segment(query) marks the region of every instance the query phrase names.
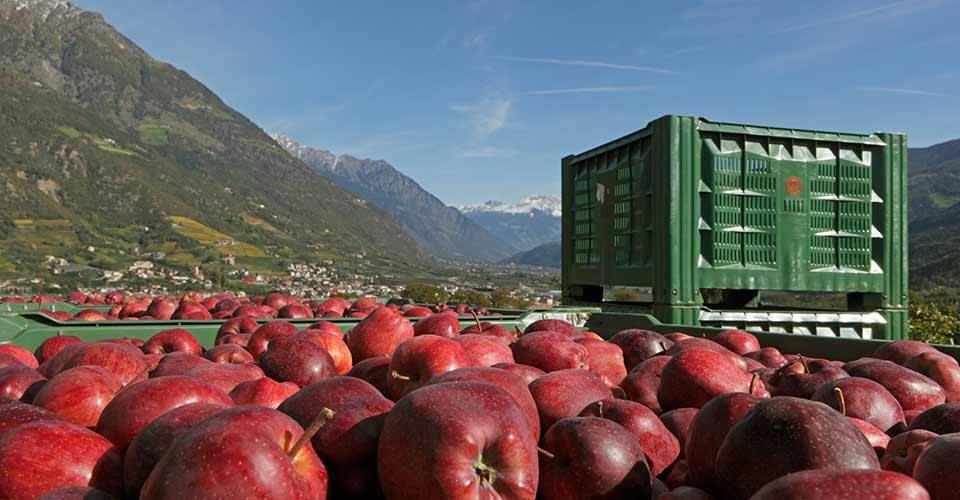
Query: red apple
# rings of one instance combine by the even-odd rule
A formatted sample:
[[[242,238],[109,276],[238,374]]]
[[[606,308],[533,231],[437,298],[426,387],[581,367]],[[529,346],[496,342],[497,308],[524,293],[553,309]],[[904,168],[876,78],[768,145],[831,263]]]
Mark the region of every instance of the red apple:
[[[544,375],[546,372],[535,367],[513,363],[500,363],[492,366],[492,367],[510,372],[521,377],[527,385],[538,378]]]
[[[97,425],[97,432],[112,441],[119,449],[124,450],[142,429],[159,416],[175,408],[192,403],[211,403],[227,406],[234,406],[228,395],[213,385],[201,380],[185,376],[168,376],[144,381],[129,387],[117,394],[104,410]]]
[[[311,324],[307,329],[310,330],[319,330],[323,331],[328,332],[337,336],[342,339],[344,338],[344,334],[342,330],[335,324],[329,321],[319,321]]]
[[[288,304],[279,309],[277,317],[279,318],[292,319],[309,319],[315,317],[309,307],[299,304]]]
[[[385,307],[377,308],[377,309],[359,323],[346,337],[346,342],[351,352],[354,363],[373,357],[383,355],[392,356],[397,347],[402,342],[412,337],[414,333],[412,324],[405,318],[399,314]]]
[[[341,335],[334,334],[326,329],[310,329],[298,332],[289,337],[291,339],[303,339],[311,341],[324,348],[333,359],[336,373],[338,375],[346,374],[352,367],[352,356],[348,348]]]
[[[668,468],[678,458],[680,451],[680,445],[678,440],[654,413],[644,405],[630,401],[614,399],[605,399],[590,404],[580,412],[579,417],[597,417],[609,420],[621,425],[633,435],[643,452],[652,475],[656,476]]]
[[[867,378],[876,381],[885,387],[897,400],[904,410],[925,410],[945,402],[946,396],[944,389],[934,381],[914,371],[890,361],[876,361],[857,365],[851,368],[844,367],[851,376]]]
[[[657,399],[663,409],[667,410],[686,407],[700,408],[713,398],[719,395],[731,392],[745,392],[761,397],[770,397],[766,388],[749,374],[730,362],[728,357],[723,354],[709,350],[694,348],[678,351],[664,366],[661,373],[661,383],[657,393]]]
[[[629,370],[651,357],[664,352],[673,346],[674,342],[666,338],[659,333],[647,330],[637,329],[628,329],[619,332],[610,338],[610,342],[619,346],[622,350],[625,363],[625,367]]]
[[[386,397],[390,394],[387,383],[390,372],[391,356],[376,356],[378,357],[369,358],[354,365],[346,375],[350,377],[358,378],[371,384]]]
[[[48,338],[42,342],[36,350],[34,354],[37,360],[41,364],[52,358],[68,345],[83,342],[80,338],[74,336],[64,335],[58,331],[56,335]]]
[[[219,328],[216,335],[216,339],[219,339],[224,336],[234,334],[253,334],[260,326],[260,325],[253,316],[243,315],[242,316],[229,319]]]
[[[124,456],[123,477],[124,490],[128,498],[137,498],[143,485],[150,473],[172,444],[175,439],[188,432],[195,426],[207,418],[225,409],[225,406],[207,403],[186,404],[173,409],[159,416],[143,429],[130,444]]]
[[[491,366],[502,363],[513,363],[514,360],[512,351],[509,345],[502,340],[493,336],[476,334],[462,334],[451,337],[451,340],[458,343],[465,350],[472,360],[473,366]]]
[[[743,330],[734,329],[723,331],[712,338],[713,341],[738,354],[743,355],[760,350],[760,344],[757,338],[753,335]]]
[[[62,421],[44,420],[29,423],[8,431],[0,439],[0,494],[0,498],[12,500],[33,500],[50,491],[69,486],[92,486],[108,492],[118,497],[122,494],[120,480],[122,457],[108,440],[85,428]]]
[[[215,340],[215,345],[231,344],[235,344],[240,346],[246,348],[252,335],[250,334],[227,334]]]
[[[455,341],[442,337],[430,335],[424,335],[406,340],[397,347],[391,359],[390,370],[387,385],[391,399],[396,401],[406,394],[424,385],[433,377],[459,368],[471,366],[473,361],[469,354]]]
[[[259,379],[242,382],[235,387],[229,394],[229,395],[236,405],[253,404],[276,409],[280,404],[292,395],[299,391],[300,387],[291,382],[278,382],[268,377],[264,377]]]
[[[578,328],[566,321],[554,319],[542,319],[532,323],[525,328],[523,334],[526,335],[534,332],[547,331],[556,332],[572,338],[576,338],[584,335]]]
[[[699,408],[678,408],[664,413],[659,416],[659,417],[664,426],[676,437],[680,445],[679,457],[684,460],[684,476],[689,475],[689,468],[685,461],[685,452],[692,423],[696,416],[699,412]],[[686,479],[683,482],[685,485],[688,481]]]
[[[654,356],[642,362],[633,368],[620,383],[620,387],[624,392],[627,399],[643,404],[658,414],[662,409],[657,398],[657,392],[660,386],[663,367],[672,359],[667,356]]]
[[[41,496],[36,500],[114,500],[114,497],[104,491],[89,487],[81,486],[73,486],[57,489],[49,492]]]
[[[204,358],[216,363],[233,364],[241,364],[254,362],[253,356],[245,349],[241,346],[227,343],[212,348],[203,353]]]
[[[463,334],[477,334],[493,336],[501,339],[510,344],[516,341],[517,335],[502,325],[488,322],[479,322],[463,328],[460,333]]]
[[[291,323],[284,321],[271,321],[260,326],[251,336],[246,347],[249,352],[258,360],[263,353],[266,352],[271,341],[277,338],[286,337],[300,330]]]
[[[0,368],[0,397],[5,397],[13,399],[21,400],[28,403],[32,402],[36,394],[48,380],[35,370],[23,365],[14,365],[3,368]]]
[[[537,406],[541,424],[541,432],[544,432],[560,419],[575,416],[588,405],[596,401],[613,398],[612,392],[599,376],[589,371],[581,369],[567,369],[548,373],[530,383],[529,388]]]
[[[49,411],[39,407],[12,399],[4,397],[0,397],[0,439],[6,433],[15,428],[34,421],[43,420],[54,420],[61,421],[61,418]]]
[[[402,314],[406,317],[411,318],[422,318],[427,317],[433,314],[432,310],[426,307],[413,307],[408,309]]]
[[[536,404],[524,379],[517,375],[504,370],[490,367],[468,367],[450,371],[432,378],[427,385],[431,385],[441,383],[471,381],[490,383],[501,388],[512,396],[524,413],[536,440],[540,439],[540,422]]]
[[[480,382],[461,382],[432,385],[407,394],[387,415],[378,445],[378,468],[380,483],[387,498],[396,499],[434,498],[457,499],[490,498],[534,499],[537,493],[538,475],[537,443],[522,411],[512,396],[497,386]]]
[[[947,402],[960,402],[960,368],[956,359],[951,356],[937,352],[924,352],[917,355],[906,362],[903,366],[924,375],[938,383],[945,390],[945,398]]]
[[[414,336],[427,335],[434,335],[449,338],[456,336],[461,329],[461,325],[457,316],[443,313],[436,313],[419,320],[414,326]]]
[[[278,499],[301,500],[325,498],[327,493],[327,471],[309,443],[309,434],[301,441],[304,431],[294,420],[278,411],[260,406],[242,406],[224,410],[204,420],[176,439],[154,468],[142,488],[140,498],[144,500],[180,498],[188,491],[191,499]]]
[[[191,354],[202,355],[202,348],[197,340],[189,331],[179,328],[175,328],[156,333],[146,341],[142,347],[143,352],[147,354],[161,353],[166,354],[174,352],[186,352]]]
[[[211,361],[200,356],[184,352],[175,352],[164,356],[159,362],[156,368],[150,374],[150,378],[155,378],[174,375],[182,375],[187,371],[194,367],[211,363]]]
[[[244,364],[233,364],[209,363],[197,366],[190,369],[183,373],[183,375],[204,381],[216,387],[226,394],[233,390],[238,384],[247,381],[260,379],[265,376],[264,371],[258,366],[252,363]]]
[[[589,361],[589,370],[601,376],[608,385],[612,387],[618,387],[621,381],[626,377],[627,371],[625,367],[622,349],[617,345],[613,343],[584,336],[573,341],[587,348]]]
[[[336,376],[336,367],[333,359],[326,349],[309,340],[298,338],[288,338],[272,342],[269,348],[260,358],[260,365],[266,375],[276,380],[283,382],[289,381],[303,387],[321,379]]]
[[[759,402],[760,398],[744,393],[728,393],[714,398],[695,414],[689,426],[684,453],[688,468],[691,483],[712,490],[718,489],[720,479],[716,475],[715,465],[717,453],[730,430]]]
[[[872,357],[877,359],[890,361],[901,365],[905,363],[911,358],[924,352],[938,352],[934,347],[923,342],[912,340],[900,340],[886,343],[877,348]]]
[[[85,347],[75,354],[63,365],[62,370],[85,365],[94,365],[103,367],[117,377],[121,384],[126,385],[140,381],[147,378],[149,366],[143,359],[143,355],[134,345],[119,343],[97,342],[84,345]]]
[[[938,434],[925,430],[910,430],[897,435],[890,440],[880,461],[882,469],[912,476],[916,460],[932,439],[937,438]]]
[[[104,368],[97,366],[78,366],[64,371],[51,378],[36,395],[33,404],[51,411],[67,421],[80,426],[91,427],[96,425],[103,410],[107,405],[123,387],[118,378]]]
[[[22,364],[30,368],[36,369],[39,367],[39,363],[36,357],[29,351],[19,346],[12,344],[0,344],[0,353],[8,354],[20,360]]]
[[[376,475],[376,454],[378,441],[386,415],[394,405],[375,388],[364,381],[351,377],[336,377],[319,381],[306,387],[282,403],[279,409],[303,425],[308,425],[320,416],[323,411],[333,410],[333,417],[311,438],[314,448],[324,463],[331,471],[331,497],[354,498],[382,497]]]
[[[822,384],[810,399],[824,403],[849,417],[864,420],[885,432],[897,434],[906,428],[903,412],[897,400],[880,384],[868,379],[857,377],[849,377]]]
[[[930,496],[923,486],[912,478],[892,472],[868,470],[825,470],[821,469],[799,472],[782,477],[769,483],[752,496],[751,500],[808,500],[816,498],[828,498],[834,500],[929,500]]]
[[[516,363],[528,365],[536,367],[547,372],[576,368],[588,369],[589,365],[589,351],[570,337],[561,333],[550,331],[538,331],[525,334],[510,346]]]

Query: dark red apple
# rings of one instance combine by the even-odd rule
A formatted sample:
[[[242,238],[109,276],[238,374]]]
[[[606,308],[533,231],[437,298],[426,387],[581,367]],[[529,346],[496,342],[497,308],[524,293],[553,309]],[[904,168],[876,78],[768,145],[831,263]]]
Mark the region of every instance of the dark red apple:
[[[460,368],[472,366],[473,361],[468,353],[455,341],[442,337],[430,335],[423,335],[406,340],[398,346],[392,357],[387,385],[391,399],[396,401],[406,394],[426,384],[432,377]]]
[[[657,398],[657,393],[660,386],[663,368],[672,359],[667,356],[654,356],[642,362],[633,368],[620,383],[620,387],[624,392],[627,399],[643,404],[658,414],[662,409]]]
[[[37,360],[41,364],[52,358],[68,345],[75,344],[84,342],[79,338],[74,336],[64,335],[58,331],[57,335],[48,338],[41,343],[34,353]]]
[[[689,486],[679,486],[654,498],[656,500],[718,500],[714,496],[700,489]]]
[[[254,317],[248,315],[244,315],[239,317],[235,317],[226,321],[218,330],[216,335],[216,339],[219,339],[224,336],[234,334],[252,334],[261,326]]]
[[[612,399],[613,395],[610,389],[599,376],[587,370],[579,369],[568,369],[548,373],[530,383],[529,389],[537,405],[540,421],[541,434],[545,432],[557,421],[563,418],[575,416],[588,405],[599,400]]]
[[[150,374],[151,378],[175,375],[182,375],[187,371],[194,367],[211,363],[211,361],[203,357],[185,352],[176,352],[164,356],[159,362],[156,368]]]
[[[656,332],[639,329],[627,329],[619,332],[610,338],[610,342],[616,344],[622,349],[625,367],[629,370],[649,358],[666,351],[675,343]]]
[[[492,498],[535,499],[539,472],[536,440],[519,405],[506,391],[494,385],[480,382],[430,384],[403,397],[387,415],[378,445],[378,474],[385,497],[393,499],[434,498],[457,499]]]
[[[333,359],[326,349],[311,341],[300,338],[288,338],[280,340],[274,340],[266,352],[262,354],[259,360],[260,365],[266,375],[278,381],[285,382],[289,381],[303,387],[324,378],[336,376],[336,367]]]
[[[246,364],[233,364],[210,363],[197,366],[190,369],[183,373],[183,375],[207,382],[221,390],[225,395],[231,391],[239,384],[246,381],[257,380],[265,376],[264,371],[258,366],[252,363]]]
[[[421,319],[414,325],[414,336],[427,335],[434,335],[449,338],[456,336],[461,329],[461,325],[457,316],[449,314],[437,313]]]
[[[331,471],[332,493],[342,498],[365,498],[382,496],[376,476],[376,454],[378,441],[386,415],[394,405],[375,388],[364,381],[351,377],[337,377],[319,381],[304,388],[284,402],[279,409],[306,427],[325,411],[333,410],[333,417],[311,438],[314,448],[324,463]]]
[[[115,500],[113,496],[101,490],[94,488],[82,486],[73,486],[57,489],[49,492],[41,496],[36,500]]]
[[[509,345],[501,339],[490,335],[470,334],[460,334],[449,339],[458,343],[465,350],[472,360],[472,366],[491,366],[503,363],[513,363],[514,360],[512,351]]]
[[[944,403],[928,409],[917,415],[909,425],[910,430],[920,429],[930,431],[939,434],[948,434],[960,432],[960,403]]]
[[[373,357],[385,355],[392,356],[397,347],[404,341],[414,336],[413,326],[408,319],[388,308],[380,307],[365,318],[346,336],[346,342],[351,352],[354,363]]]
[[[154,353],[168,354],[174,352],[185,352],[200,356],[202,353],[202,348],[197,340],[189,331],[179,328],[164,330],[155,334],[146,341],[142,347],[143,352],[147,354],[156,354]]]
[[[94,365],[103,367],[117,377],[121,384],[126,385],[147,379],[149,366],[143,358],[143,354],[137,348],[130,344],[101,342],[86,344],[63,365],[61,371],[75,367],[86,365]]]
[[[869,422],[851,417],[847,417],[863,434],[874,449],[877,454],[878,458],[882,457],[890,440],[888,435]]]
[[[250,334],[227,334],[215,340],[215,345],[231,344],[235,344],[240,346],[246,348],[252,335]]]
[[[278,318],[291,319],[307,319],[315,317],[309,307],[299,304],[288,304],[279,309],[277,316]]]
[[[685,460],[685,451],[691,426],[694,419],[699,412],[699,408],[678,408],[664,413],[659,416],[659,417],[664,426],[677,438],[680,446],[679,457]],[[688,468],[684,474],[688,474]],[[685,479],[684,483],[688,482]]]
[[[341,335],[334,334],[325,329],[308,329],[294,334],[289,339],[305,339],[313,342],[325,349],[332,358],[334,362],[336,374],[341,375],[346,374],[352,367],[353,363],[352,356],[348,348]]]
[[[847,500],[930,500],[930,495],[919,483],[910,477],[887,471],[865,470],[829,470],[819,469],[799,472],[782,477],[769,483],[752,496],[750,500],[809,500],[816,499]]]
[[[956,473],[956,464],[960,462],[960,434],[950,434],[931,439],[917,459],[913,469],[913,478],[926,488],[932,498],[936,500],[956,498],[957,494],[960,490],[960,477]]]
[[[378,357],[369,358],[354,365],[346,375],[352,377],[358,378],[371,384],[387,398],[389,391],[387,383],[389,377],[391,360],[390,356],[376,356]]]
[[[784,475],[814,469],[857,469],[880,470],[876,453],[866,438],[849,419],[822,403],[791,397],[776,397],[758,402],[728,433],[717,455],[716,470],[727,496],[732,499],[746,500],[767,483]]]
[[[635,437],[645,456],[652,475],[656,476],[668,468],[677,458],[680,452],[680,445],[678,440],[654,413],[644,405],[632,401],[613,399],[607,399],[592,403],[582,410],[578,416],[585,417],[598,417],[613,421],[627,429]]]
[[[252,354],[241,346],[234,344],[221,344],[210,349],[203,353],[203,357],[215,363],[234,364],[240,364],[254,362]]]
[[[925,410],[945,402],[946,395],[944,389],[934,381],[914,371],[890,361],[876,361],[862,364],[846,369],[851,376],[867,378],[876,381],[882,385],[898,400],[903,410]]]
[[[62,421],[44,420],[28,423],[7,431],[0,439],[0,494],[0,498],[12,500],[33,500],[50,491],[69,486],[92,486],[108,492],[118,497],[122,495],[121,479],[121,456],[110,441],[85,428]]]
[[[142,429],[159,416],[175,408],[191,403],[211,403],[227,406],[233,406],[233,402],[228,395],[213,385],[201,380],[185,376],[168,376],[144,381],[127,388],[117,394],[104,410],[97,425],[97,432],[113,442],[119,449],[124,450]]]
[[[713,398],[719,395],[732,392],[740,392],[749,393],[759,397],[770,397],[763,383],[758,383],[751,375],[730,362],[728,357],[720,353],[704,349],[692,348],[677,352],[664,366],[661,373],[661,381],[656,398],[664,410],[687,407],[700,408]]]
[[[583,335],[581,331],[573,325],[566,321],[555,319],[541,319],[532,323],[525,328],[523,334],[526,335],[534,332],[547,331],[556,332],[572,338],[576,338]]]
[[[788,362],[787,360],[778,349],[771,347],[764,347],[756,351],[750,352],[743,355],[746,358],[752,359],[760,363],[766,367],[775,369],[784,366]]]
[[[291,382],[278,382],[268,377],[264,377],[259,379],[246,381],[242,382],[233,388],[229,395],[236,405],[254,404],[275,409],[285,400],[300,390],[299,386]]]
[[[29,351],[19,346],[12,344],[0,344],[0,353],[4,353],[12,356],[18,359],[24,365],[30,368],[36,369],[39,367],[39,363],[36,357]]]
[[[501,363],[492,366],[492,367],[510,372],[521,377],[525,382],[528,385],[534,380],[547,373],[535,367],[513,363]]]
[[[885,432],[896,434],[904,430],[906,426],[902,410],[896,399],[880,384],[869,379],[857,377],[848,377],[823,384],[812,396],[812,400],[824,403],[849,417],[860,419],[868,422]]]
[[[744,355],[748,353],[760,350],[760,344],[757,338],[753,335],[743,330],[733,329],[721,332],[712,338],[713,341],[740,355]]]
[[[124,455],[123,478],[124,490],[128,498],[138,498],[140,490],[150,473],[172,444],[175,439],[188,432],[195,426],[207,418],[225,409],[225,406],[207,403],[186,404],[173,409],[159,416],[143,429],[130,444]]]
[[[951,356],[937,352],[923,352],[907,361],[903,366],[924,375],[938,383],[944,389],[946,402],[960,402],[960,368],[956,359]]]
[[[576,368],[588,369],[589,365],[589,353],[587,349],[574,341],[571,337],[558,332],[548,331],[538,331],[531,333],[526,333],[511,345],[515,363],[533,366],[547,372]]]
[[[926,430],[910,430],[897,435],[890,440],[880,461],[882,469],[912,476],[916,460],[931,440],[940,435]]]
[[[305,430],[291,418],[278,411],[260,406],[247,405],[224,410],[204,420],[176,439],[151,472],[142,488],[140,498],[144,500],[180,498],[188,491],[191,499],[280,499],[301,500],[325,498],[327,493],[327,471],[310,444],[309,434],[301,440]]]
[[[248,342],[246,348],[253,355],[255,359],[259,360],[260,356],[268,349],[270,343],[275,339],[286,337],[300,330],[291,323],[284,321],[272,321],[262,325],[253,333]]]
[[[904,364],[911,358],[924,352],[939,352],[932,346],[923,342],[912,340],[900,340],[884,344],[877,348],[873,355],[874,358],[893,362],[900,365]]]
[[[710,401],[695,415],[690,424],[684,454],[689,470],[690,483],[714,491],[720,486],[715,467],[717,454],[727,434],[761,399],[745,393],[730,393],[715,397]]]
[[[612,387],[618,387],[622,380],[626,377],[627,371],[625,367],[623,352],[619,346],[611,342],[599,340],[587,336],[573,340],[587,349],[589,362],[589,370],[601,376],[608,385]]]
[[[702,338],[692,338],[676,343],[665,352],[666,355],[671,356],[683,351],[693,349],[708,350],[723,355],[734,365],[745,371],[749,371],[751,368],[747,359],[719,344],[710,340]]]
[[[647,466],[643,451],[633,434],[613,421],[594,417],[574,417],[563,419],[555,423],[545,434],[541,448],[545,450],[541,459],[539,490],[536,497],[546,500],[559,500],[587,498],[624,499],[649,498],[651,494],[651,473]]]
[[[13,399],[21,400],[27,403],[32,402],[36,394],[48,380],[35,370],[23,365],[14,365],[3,368],[0,368],[0,397],[5,397]]]
[[[823,385],[833,381],[847,378],[851,375],[842,369],[827,363],[799,358],[776,370],[770,379],[771,393],[775,396],[790,396],[804,398],[810,398]],[[795,366],[798,370],[792,370]]]
[[[33,404],[56,414],[66,421],[85,427],[92,427],[96,425],[103,410],[123,387],[118,378],[104,368],[97,366],[78,366],[64,371],[51,378],[35,396]]]
[[[518,375],[505,370],[489,367],[468,367],[450,371],[432,378],[427,385],[442,383],[472,381],[489,383],[500,387],[512,396],[526,416],[532,432],[538,441],[540,437],[540,423],[536,403],[531,394],[526,381]]]

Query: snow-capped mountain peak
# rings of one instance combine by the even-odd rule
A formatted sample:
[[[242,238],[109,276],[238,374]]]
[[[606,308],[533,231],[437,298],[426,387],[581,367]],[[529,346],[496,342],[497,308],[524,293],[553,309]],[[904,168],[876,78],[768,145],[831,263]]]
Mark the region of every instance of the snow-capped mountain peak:
[[[508,203],[497,201],[489,201],[479,204],[458,206],[457,208],[464,213],[489,212],[495,212],[513,214],[532,214],[534,209],[555,217],[560,217],[562,213],[560,198],[554,196],[536,195],[525,197],[514,203]]]

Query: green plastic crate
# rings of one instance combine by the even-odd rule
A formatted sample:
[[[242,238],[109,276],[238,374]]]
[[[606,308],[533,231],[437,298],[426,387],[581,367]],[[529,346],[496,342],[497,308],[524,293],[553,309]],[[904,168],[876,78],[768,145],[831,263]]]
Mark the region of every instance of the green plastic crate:
[[[907,281],[907,141],[903,134],[848,134],[716,123],[698,117],[666,116],[649,123],[644,129],[583,153],[562,159],[563,193],[562,278],[565,303],[601,302],[605,286],[651,287],[653,312],[663,322],[698,326],[703,304],[702,290],[836,292],[849,294],[851,309],[878,311],[886,320],[883,338],[906,337]]]

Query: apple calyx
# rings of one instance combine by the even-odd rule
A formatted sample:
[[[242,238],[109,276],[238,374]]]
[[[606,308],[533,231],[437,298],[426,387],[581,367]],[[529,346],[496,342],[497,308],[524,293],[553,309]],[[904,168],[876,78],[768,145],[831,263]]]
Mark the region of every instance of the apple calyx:
[[[838,399],[840,407],[840,411],[843,416],[846,416],[846,408],[845,401],[842,389],[840,387],[836,387],[832,390],[836,395]]]
[[[335,413],[331,408],[324,407],[303,433],[293,446],[286,453],[292,460],[299,452],[325,424],[333,418]]]
[[[392,370],[390,374],[393,378],[403,381],[408,381],[412,380],[412,377],[401,374],[397,371],[396,370]]]
[[[496,480],[496,470],[483,462],[482,454],[473,465],[474,471],[478,478],[479,482],[483,485],[492,485]]]

